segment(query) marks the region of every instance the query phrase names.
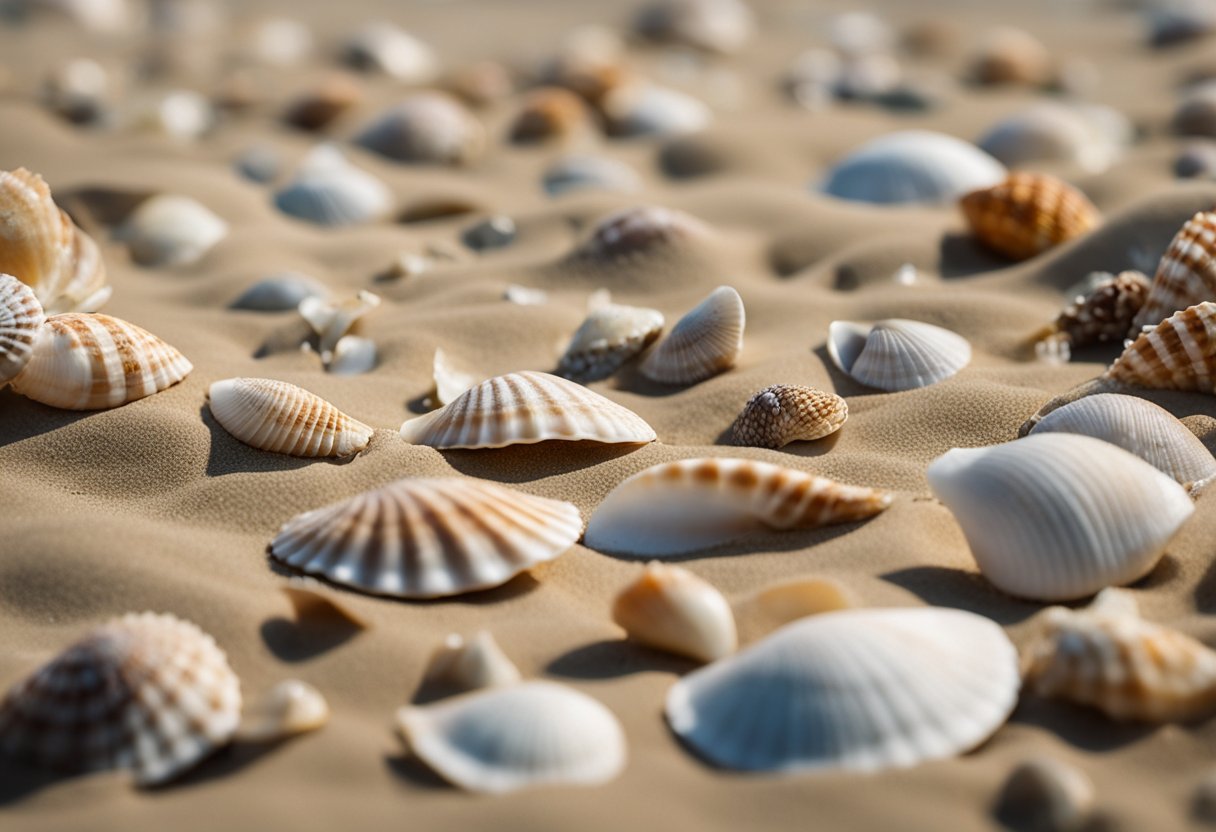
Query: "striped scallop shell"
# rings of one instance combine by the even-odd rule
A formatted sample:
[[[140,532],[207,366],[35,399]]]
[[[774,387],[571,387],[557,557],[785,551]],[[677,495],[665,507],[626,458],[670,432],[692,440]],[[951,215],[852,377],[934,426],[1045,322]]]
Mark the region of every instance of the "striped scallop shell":
[[[694,751],[715,765],[737,770],[793,772],[826,771],[876,771],[956,756],[982,743],[1004,723],[1016,704],[1019,682],[1016,651],[1001,628],[989,619],[957,609],[863,609],[830,612],[790,623],[742,652],[680,678],[669,690],[665,711],[671,730]]]
[[[657,206],[639,206],[618,211],[599,221],[588,238],[582,242],[574,254],[575,258],[600,263],[608,263],[673,246],[685,241],[708,239],[711,234],[709,227],[700,220],[684,212]]]
[[[641,373],[650,379],[669,384],[691,384],[707,379],[734,366],[743,347],[745,312],[742,299],[733,287],[721,286],[679,320],[665,338],[649,353],[640,366]]]
[[[32,288],[10,275],[0,274],[0,386],[6,384],[25,366],[32,354],[37,333],[45,321],[43,310]]]
[[[1144,326],[1157,326],[1162,320],[1176,312],[1216,297],[1216,212],[1199,212],[1186,222],[1173,239],[1159,264],[1145,303],[1136,317],[1129,337],[1136,337]]]
[[[568,686],[546,681],[535,681],[475,692],[431,705],[402,707],[397,713],[397,724],[407,745],[416,756],[446,780],[467,791],[499,795],[538,785],[598,785],[618,777],[626,762],[626,743],[623,729],[614,715],[596,700]]]
[[[29,362],[11,382],[13,390],[38,402],[63,409],[90,410],[116,407],[160,392],[184,379],[194,367],[178,350],[154,335],[128,322],[101,314],[69,313],[50,317],[38,332]]]
[[[231,739],[240,719],[241,699],[239,681],[216,642],[194,625],[166,614],[128,614],[97,628],[26,679],[12,687],[0,707],[0,751],[45,767],[70,771],[92,771],[129,768],[140,785],[155,785],[179,775]]]
[[[375,220],[388,213],[392,206],[393,198],[389,188],[374,176],[348,162],[335,147],[323,145],[314,149],[306,158],[293,179],[274,196],[275,205],[283,213],[324,227],[339,227],[361,224]]]
[[[591,516],[584,539],[585,545],[596,550],[634,556],[665,557],[692,552],[727,543],[757,531],[803,529],[862,520],[878,514],[891,504],[891,495],[877,490],[845,484],[768,463],[741,459],[711,458],[683,460],[654,466],[628,478],[611,491]]]
[[[472,161],[485,146],[485,131],[478,119],[455,98],[435,91],[413,93],[364,128],[355,139],[356,144],[392,160],[406,163],[463,164]]]
[[[1151,572],[1171,539],[1196,509],[1186,490],[1171,477],[1124,449],[1087,436],[1047,433],[992,447],[951,450],[928,466],[927,476],[933,493],[948,506],[961,527],[982,574],[999,589],[1016,596],[1043,602],[1082,598],[1108,586],[1128,584]]]
[[[439,448],[499,448],[515,444],[532,444],[549,440],[580,441],[584,440],[612,444],[645,444],[657,439],[654,430],[633,412],[578,384],[546,373],[523,371],[489,379],[469,389],[443,408],[406,422],[401,426],[400,434],[407,442]]]
[[[608,303],[591,310],[574,335],[558,363],[556,374],[585,383],[607,378],[656,339],[664,326],[664,316],[658,310]]]
[[[960,200],[960,207],[975,237],[988,248],[1016,260],[1031,258],[1053,247],[1083,235],[1097,226],[1101,220],[1098,211],[1085,195],[1063,180],[1043,174],[1016,172],[997,185],[969,193]]]
[[[578,509],[569,503],[524,494],[484,481],[464,478],[403,479],[331,505],[295,516],[283,526],[270,545],[272,557],[286,565],[371,594],[410,598],[444,597],[499,586],[530,567],[561,555],[577,541],[582,525]]]
[[[835,321],[830,324],[827,346],[829,354],[836,366],[859,382],[889,392],[904,391],[928,386],[952,377],[971,361],[970,343],[960,335],[928,323],[901,319],[889,319],[869,326],[846,321]]]
[[[190,265],[198,261],[228,235],[229,227],[225,221],[199,202],[187,196],[163,194],[152,197],[140,204],[115,232],[116,238],[128,244],[133,261],[141,265],[151,267],[170,267]]]
[[[703,662],[712,662],[734,652],[738,642],[735,620],[730,604],[718,590],[706,581],[678,566],[664,564],[656,561],[647,565],[639,577],[617,595],[612,608],[613,620],[638,642]]]
[[[1171,315],[1154,328],[1144,330],[1112,364],[1102,379],[1140,387],[1211,393],[1216,392],[1216,303],[1204,302]]]
[[[239,441],[258,449],[302,457],[346,457],[364,450],[374,432],[372,428],[350,417],[317,395],[287,382],[261,378],[232,378],[212,383],[209,392],[209,407],[217,422]]]
[[[761,390],[750,398],[732,426],[731,432],[734,443],[738,445],[778,449],[794,441],[809,441],[822,438],[836,432],[847,421],[848,409],[846,401],[835,394],[804,386],[777,384]]]

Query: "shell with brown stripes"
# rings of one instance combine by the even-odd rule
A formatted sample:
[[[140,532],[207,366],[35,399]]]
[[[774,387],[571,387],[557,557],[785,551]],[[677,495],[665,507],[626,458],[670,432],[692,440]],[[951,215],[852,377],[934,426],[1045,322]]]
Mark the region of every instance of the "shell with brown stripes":
[[[1062,243],[1080,236],[1097,226],[1101,220],[1098,211],[1085,195],[1066,182],[1048,175],[1019,172],[1011,174],[1003,181],[991,187],[974,191],[960,198],[960,207],[974,235],[983,245],[1015,260],[1028,259]]]
[[[30,358],[38,332],[45,322],[44,312],[32,288],[10,275],[0,273],[0,386],[4,385],[22,369]]]
[[[1145,326],[1155,326],[1178,310],[1182,310],[1204,301],[1216,299],[1216,212],[1199,212],[1186,222],[1174,238],[1160,262],[1146,301],[1134,321],[1129,337],[1135,338]]]
[[[226,431],[243,443],[262,450],[302,457],[346,457],[366,449],[374,429],[345,414],[332,404],[309,391],[284,381],[260,378],[233,378],[212,383],[209,392],[209,407],[213,416]]]

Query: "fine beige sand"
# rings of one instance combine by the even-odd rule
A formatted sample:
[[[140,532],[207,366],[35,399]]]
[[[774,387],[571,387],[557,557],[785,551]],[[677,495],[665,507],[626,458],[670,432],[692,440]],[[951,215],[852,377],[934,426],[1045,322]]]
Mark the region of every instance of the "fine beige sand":
[[[46,68],[83,53],[120,65],[146,53],[136,39],[96,39],[55,23],[0,31],[0,61],[11,77],[0,107],[0,169],[25,166],[45,176],[62,204],[84,220],[97,198],[164,192],[193,196],[231,223],[231,234],[198,264],[170,270],[137,267],[104,225],[95,226],[115,292],[105,310],[164,336],[194,362],[194,372],[174,389],[111,411],[70,414],[0,391],[0,687],[16,682],[89,628],[128,611],[167,611],[197,623],[225,649],[249,700],[282,678],[307,679],[329,698],[334,718],[322,731],[271,748],[231,747],[169,787],[141,793],[122,772],[62,780],[0,761],[0,827],[7,829],[583,829],[995,829],[991,803],[1011,767],[1041,751],[1078,765],[1093,778],[1103,819],[1114,829],[1186,829],[1192,788],[1216,763],[1215,727],[1118,725],[1093,711],[1027,697],[991,741],[962,758],[879,775],[747,776],[712,769],[681,748],[660,717],[665,690],[693,664],[628,644],[609,618],[610,600],[641,566],[579,547],[494,591],[420,604],[331,591],[372,626],[351,638],[296,623],[266,544],[290,516],[408,475],[473,475],[576,504],[586,518],[620,480],[658,462],[713,454],[750,457],[896,493],[894,506],[870,522],[815,531],[762,534],[681,562],[735,599],[780,579],[809,575],[837,578],[865,606],[941,605],[979,612],[1016,631],[1040,606],[999,594],[979,574],[953,516],[928,494],[925,465],[950,448],[1006,442],[1045,399],[1099,373],[1115,349],[1086,351],[1066,367],[1029,361],[1025,339],[1057,314],[1068,289],[1092,270],[1150,269],[1184,219],[1216,203],[1216,185],[1175,182],[1170,164],[1181,143],[1166,131],[1181,81],[1214,63],[1211,42],[1157,52],[1144,47],[1139,19],[1116,2],[875,4],[895,24],[946,17],[961,27],[956,51],[907,65],[960,77],[968,45],[993,23],[1022,25],[1061,56],[1084,57],[1100,70],[1092,99],[1121,108],[1142,132],[1132,151],[1102,175],[1045,165],[1085,189],[1107,218],[1100,231],[1026,263],[1011,265],[976,248],[953,209],[880,209],[818,197],[806,189],[837,158],[866,139],[899,127],[926,126],[969,139],[1040,93],[954,87],[940,110],[904,116],[861,104],[808,113],[783,99],[778,76],[803,48],[824,42],[823,24],[845,3],[756,2],[762,32],[745,50],[685,84],[717,105],[716,124],[690,142],[712,163],[706,175],[674,180],[659,165],[660,141],[602,141],[591,149],[631,162],[647,181],[643,193],[545,197],[538,177],[561,148],[515,148],[501,142],[518,97],[481,112],[493,140],[487,156],[467,169],[410,168],[350,147],[349,157],[388,182],[401,206],[442,196],[472,200],[479,213],[425,223],[322,230],[277,213],[267,188],[239,178],[230,161],[256,141],[274,146],[291,167],[315,140],[276,123],[283,101],[324,74],[339,36],[369,18],[390,17],[433,44],[449,67],[482,57],[534,63],[578,22],[625,23],[629,7],[589,2],[246,3],[233,24],[276,10],[314,24],[322,49],[306,68],[258,71],[265,102],[195,143],[148,133],[77,130],[45,112],[34,96]],[[736,369],[686,389],[658,388],[630,369],[591,387],[643,416],[660,440],[640,449],[554,444],[444,453],[400,442],[395,430],[427,394],[435,347],[482,374],[553,368],[592,291],[605,286],[619,302],[658,307],[671,322],[719,284],[735,286],[747,306],[746,346]],[[609,706],[628,732],[629,766],[618,780],[594,789],[545,788],[501,798],[474,797],[447,786],[409,757],[390,725],[394,709],[414,697],[427,655],[444,635],[489,629],[525,675],[567,682]],[[303,385],[380,430],[367,451],[348,463],[300,460],[246,448],[216,424],[204,405],[209,383],[232,376],[270,376]],[[227,304],[257,279],[288,268],[312,275],[341,296],[369,287],[385,299],[361,328],[380,347],[380,366],[362,377],[327,376],[314,357],[287,350],[255,360],[260,345],[296,327],[296,315],[230,311]],[[823,346],[830,320],[921,319],[961,332],[975,347],[973,363],[946,383],[901,394],[876,394],[835,371]],[[1209,494],[1137,593],[1147,617],[1216,643],[1215,510]],[[713,238],[615,272],[580,272],[562,260],[598,217],[636,203],[681,208],[713,226]],[[848,398],[850,419],[836,437],[775,452],[729,447],[726,430],[751,393],[776,382],[821,386]],[[520,225],[517,243],[395,284],[372,282],[399,252],[450,242],[486,211],[510,214]],[[223,33],[169,47],[182,75],[157,84],[213,90],[218,74],[190,74],[231,44]],[[1216,449],[1216,399],[1179,394],[1154,397]],[[342,141],[403,91],[387,79],[366,77],[367,101],[328,132]],[[500,299],[510,282],[547,290],[548,305],[521,308]],[[655,50],[638,50],[632,59],[655,78],[678,71]],[[896,285],[891,275],[905,262],[919,269],[916,285]]]

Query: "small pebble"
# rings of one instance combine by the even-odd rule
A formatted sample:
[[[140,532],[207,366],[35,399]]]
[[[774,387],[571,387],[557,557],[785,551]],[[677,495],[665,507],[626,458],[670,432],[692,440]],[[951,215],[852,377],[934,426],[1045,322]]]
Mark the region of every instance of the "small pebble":
[[[514,241],[517,235],[515,223],[511,218],[503,215],[496,215],[480,222],[466,230],[462,235],[462,239],[466,246],[475,251],[506,247]]]

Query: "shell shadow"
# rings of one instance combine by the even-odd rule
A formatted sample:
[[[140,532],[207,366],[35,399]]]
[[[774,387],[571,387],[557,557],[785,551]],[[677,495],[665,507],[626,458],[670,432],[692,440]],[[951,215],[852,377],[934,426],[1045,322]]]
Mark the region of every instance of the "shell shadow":
[[[406,401],[405,406],[408,412],[416,416],[420,416],[432,412],[433,408],[428,406],[433,397],[430,391],[420,394]]]
[[[839,368],[829,355],[826,342],[814,347],[810,350],[821,362],[831,381],[831,390],[841,397],[860,396],[870,396],[884,393],[882,391],[860,383]]]
[[[644,672],[663,672],[680,675],[697,668],[699,664],[691,660],[656,650],[624,639],[600,641],[577,647],[553,659],[545,668],[546,673],[573,679],[592,680],[617,678]]]
[[[394,755],[385,755],[384,759],[385,767],[396,776],[416,786],[430,790],[441,791],[455,791],[456,787],[446,781],[426,765],[417,757],[409,753],[402,753]]]
[[[811,554],[811,550],[836,538],[858,531],[875,518],[868,518],[856,521],[804,529],[774,530],[759,530],[747,533],[735,540],[686,553],[662,555],[663,563],[680,563],[692,560],[711,558],[727,558],[754,554],[758,552],[786,552]],[[644,563],[654,559],[654,555],[637,555],[604,551],[587,547],[592,551],[622,561]]]
[[[639,368],[639,361],[635,359],[626,364],[613,375],[613,389],[654,398],[663,398],[681,393],[696,385],[692,384],[678,385],[655,381],[642,374]]]
[[[1144,739],[1158,730],[1161,726],[1133,722],[1123,723],[1110,719],[1095,709],[1064,702],[1044,699],[1031,695],[1023,695],[1010,719],[1010,723],[1038,727],[1077,748],[1095,752],[1112,751]]]
[[[582,470],[621,457],[645,446],[638,444],[607,444],[590,441],[571,442],[552,440],[551,441],[524,445],[513,445],[497,449],[459,450],[446,450],[442,452],[447,462],[460,473],[479,478],[508,483],[521,483]],[[543,449],[549,449],[562,452],[546,453]]]
[[[1045,605],[1018,599],[997,591],[980,574],[949,567],[931,566],[916,566],[892,571],[880,575],[881,579],[905,589],[931,605],[964,610],[987,617],[1005,626],[1023,621],[1040,611]]]
[[[313,464],[347,464],[357,456],[336,460],[322,459],[308,459],[259,450],[240,442],[216,422],[207,405],[203,404],[200,408],[200,418],[210,433],[210,441],[206,471],[206,477],[218,477],[238,473],[260,473],[298,470]]]
[[[87,773],[75,774],[50,771],[25,764],[12,758],[4,757],[0,759],[0,807],[15,804],[49,787],[88,775]]]
[[[828,453],[835,447],[839,440],[841,431],[838,430],[818,440],[802,441],[796,441],[777,449],[782,453],[807,458],[820,456]],[[718,434],[714,441],[716,445],[731,447],[749,447],[745,445],[739,445],[733,441],[733,424]]]
[[[1011,261],[1000,258],[980,246],[970,234],[954,233],[947,233],[942,236],[939,248],[939,273],[944,280],[957,279],[977,276],[982,273],[1002,270],[1014,265]]]
[[[97,411],[76,411],[53,408],[23,397],[7,388],[0,392],[0,411],[3,415],[0,419],[0,448],[5,446],[48,433],[73,424],[94,414]]]
[[[142,789],[150,794],[164,793],[180,789],[190,788],[234,775],[261,759],[305,735],[296,735],[268,742],[249,742],[235,741],[205,759],[182,775],[164,784]]]
[[[362,629],[352,623],[345,626],[336,621],[324,622],[297,621],[286,617],[278,616],[265,620],[260,627],[260,634],[268,649],[281,661],[292,663],[305,662],[353,640]]]

